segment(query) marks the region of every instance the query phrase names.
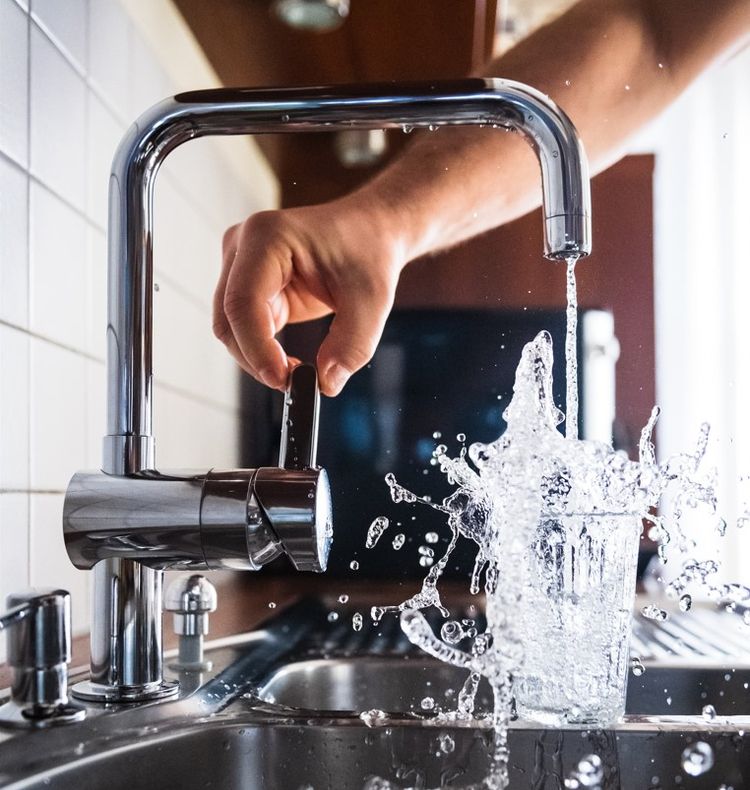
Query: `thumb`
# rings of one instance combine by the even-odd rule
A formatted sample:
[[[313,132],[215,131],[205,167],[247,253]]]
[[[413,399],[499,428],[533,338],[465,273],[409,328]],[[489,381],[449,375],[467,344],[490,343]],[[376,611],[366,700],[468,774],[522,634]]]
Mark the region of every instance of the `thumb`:
[[[369,362],[374,353],[383,331],[384,325],[393,303],[393,292],[384,288],[380,291],[374,289],[365,294],[359,294],[355,299],[349,294],[341,300],[328,333],[320,347],[317,358],[321,391],[328,396],[338,395],[352,374]]]

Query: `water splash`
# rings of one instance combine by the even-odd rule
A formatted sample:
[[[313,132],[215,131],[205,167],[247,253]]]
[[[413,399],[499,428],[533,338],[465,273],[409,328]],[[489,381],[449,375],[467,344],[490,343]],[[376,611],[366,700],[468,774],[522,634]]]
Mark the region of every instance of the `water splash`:
[[[422,503],[444,513],[451,533],[450,543],[428,572],[420,591],[397,606],[373,607],[376,622],[388,611],[400,611],[402,630],[411,641],[433,657],[469,670],[467,682],[459,696],[456,718],[472,717],[479,678],[487,678],[494,695],[492,718],[496,747],[487,787],[507,787],[507,733],[512,697],[535,696],[543,702],[531,715],[542,721],[547,700],[564,699],[567,720],[609,725],[623,710],[612,690],[622,690],[629,663],[627,652],[639,533],[644,518],[667,544],[674,533],[677,544],[684,541],[678,522],[683,511],[704,504],[715,506],[713,486],[699,471],[708,438],[707,427],[702,428],[695,450],[657,463],[652,436],[660,410],[654,409],[641,435],[637,462],[603,443],[575,439],[575,420],[569,417],[566,437],[557,428],[565,418],[552,399],[552,339],[543,331],[522,350],[512,398],[503,415],[507,428],[495,442],[464,447],[452,458],[444,444],[435,448],[435,462],[455,490],[439,504],[403,488],[391,473],[385,479],[394,502]],[[440,600],[438,581],[460,537],[474,542],[477,550],[470,591],[487,593],[487,630],[474,636],[469,650],[456,647],[466,635],[459,621],[446,622],[438,637],[419,610],[435,606],[447,620],[449,613]],[[653,512],[667,488],[675,490],[676,515],[671,522]],[[690,560],[683,567],[684,582],[706,577],[715,569],[709,564]],[[550,650],[551,639],[540,644],[538,633],[555,634],[560,647]],[[567,347],[570,377],[574,377],[575,349]],[[739,596],[745,592],[723,589],[719,594]],[[428,558],[427,546],[420,546],[420,558]],[[632,671],[644,670],[639,661]]]

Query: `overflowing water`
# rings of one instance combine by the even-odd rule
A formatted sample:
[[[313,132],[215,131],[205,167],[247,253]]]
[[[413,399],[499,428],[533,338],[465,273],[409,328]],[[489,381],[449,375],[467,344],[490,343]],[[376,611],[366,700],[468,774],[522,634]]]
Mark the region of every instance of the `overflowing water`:
[[[442,443],[435,448],[434,460],[455,490],[439,504],[402,487],[391,473],[385,477],[393,502],[421,503],[444,513],[452,537],[441,557],[428,545],[419,546],[419,563],[429,569],[418,592],[397,606],[376,606],[370,614],[377,623],[387,611],[400,611],[401,626],[408,639],[431,656],[469,670],[453,718],[472,718],[476,691],[482,676],[489,682],[495,698],[491,721],[496,735],[493,765],[483,787],[499,790],[508,786],[507,731],[513,699],[521,716],[549,724],[582,723],[595,726],[612,725],[623,713],[627,668],[640,675],[644,667],[638,658],[629,664],[628,643],[633,607],[638,544],[644,520],[663,550],[671,541],[686,544],[679,522],[684,510],[704,507],[715,513],[714,479],[700,468],[708,437],[708,427],[703,425],[695,449],[657,464],[651,436],[660,412],[655,408],[640,437],[638,461],[601,442],[579,440],[577,426],[576,304],[574,259],[567,265],[568,329],[566,340],[567,420],[552,399],[552,337],[544,330],[524,347],[516,372],[512,399],[503,414],[506,427],[498,439],[488,444],[463,445],[455,458]],[[438,582],[460,538],[472,540],[477,550],[469,589],[474,595],[483,589],[487,597],[487,629],[479,634],[472,621],[448,620],[449,613],[440,600]],[[685,611],[690,607],[689,584],[703,583],[716,571],[715,564],[688,559],[668,590]],[[602,765],[592,758],[582,762],[568,787],[597,787]],[[750,599],[750,590],[733,584],[714,589],[714,597],[729,602]],[[420,610],[435,607],[447,619],[437,636]],[[662,496],[669,491],[675,504],[671,521],[654,513]],[[367,546],[373,545],[389,524],[382,516],[369,527]],[[652,604],[641,610],[646,617],[663,621],[667,613]],[[557,427],[566,419],[565,437]]]

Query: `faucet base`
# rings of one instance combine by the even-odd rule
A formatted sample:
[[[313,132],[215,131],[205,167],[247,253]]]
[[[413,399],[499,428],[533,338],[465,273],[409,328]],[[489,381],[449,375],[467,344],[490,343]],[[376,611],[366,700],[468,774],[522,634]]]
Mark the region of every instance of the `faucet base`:
[[[112,686],[91,681],[85,681],[75,684],[71,690],[71,695],[77,699],[92,702],[108,702],[133,703],[168,698],[177,695],[179,690],[179,681],[164,681],[140,686]]]
[[[55,706],[37,711],[33,705],[24,705],[14,699],[0,706],[0,727],[21,728],[44,728],[83,721],[86,716],[86,709],[71,703],[61,703]]]

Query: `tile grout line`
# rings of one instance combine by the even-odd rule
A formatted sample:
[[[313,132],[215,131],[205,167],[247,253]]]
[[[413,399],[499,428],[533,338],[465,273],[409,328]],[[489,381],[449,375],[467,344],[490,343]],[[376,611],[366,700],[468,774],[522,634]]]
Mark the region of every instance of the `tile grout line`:
[[[0,159],[6,162],[15,169],[21,171],[29,181],[28,188],[32,182],[64,205],[86,223],[87,227],[104,235],[106,242],[107,230],[89,217],[87,213],[71,202],[43,181],[21,165],[4,151],[0,150]],[[203,301],[191,291],[183,286],[178,279],[167,273],[155,264],[154,269],[154,274],[164,281],[170,284],[183,298],[194,306],[204,310],[209,309],[211,304]],[[30,241],[30,210],[27,225],[27,236]]]
[[[198,395],[180,386],[155,376],[154,381],[154,386],[163,389],[195,403],[209,407],[226,414],[241,413],[241,409],[237,407],[232,407],[220,401]],[[5,327],[23,334],[34,339],[73,354],[98,365],[104,367],[106,363],[104,359],[88,352],[72,347],[41,334],[0,318],[0,327]]]
[[[10,321],[0,318],[0,325],[5,327],[22,333],[33,339],[41,341],[60,349],[94,362],[104,364],[104,359],[97,356],[89,352],[64,343],[37,332],[27,327],[20,326]]]
[[[86,0],[84,15],[84,84],[86,88],[84,98],[84,139],[85,153],[83,165],[84,169],[84,202],[87,213],[91,210],[90,180],[91,154],[91,93],[88,83],[88,74],[90,67],[90,4]],[[93,324],[92,317],[94,296],[93,277],[93,260],[91,231],[87,228],[84,235],[85,253],[84,271],[86,279],[84,297],[85,310],[84,323],[84,343],[88,352],[93,334]],[[91,389],[90,360],[85,359],[83,369],[83,389],[85,409],[89,415],[92,410],[93,396]],[[86,419],[84,423],[84,459],[88,459],[89,448],[93,438],[92,420]]]
[[[25,494],[29,496],[32,495],[58,495],[65,494],[67,490],[61,489],[37,489],[30,487],[25,489],[21,488],[0,488],[0,495],[10,495]]]
[[[76,205],[32,172],[30,167],[25,167],[7,153],[0,149],[0,160],[4,161],[8,164],[26,174],[29,180],[47,192],[86,222],[90,226],[106,235],[106,229],[88,216],[85,210]],[[30,150],[30,106],[29,109],[29,131],[27,134],[28,141],[27,146]]]
[[[27,150],[25,174],[26,178],[26,280],[27,291],[26,296],[26,322],[30,327],[31,321],[31,233],[31,184],[30,180],[31,160],[31,42],[31,11],[30,7],[26,14],[27,25],[26,99],[27,103],[26,122],[26,138]],[[31,385],[31,345],[27,336],[26,341],[26,382],[28,397],[26,426],[25,426],[27,446],[26,461],[27,485],[30,489],[31,475]],[[32,515],[31,494],[26,492],[26,582],[30,587],[32,575],[32,534],[31,519]]]

